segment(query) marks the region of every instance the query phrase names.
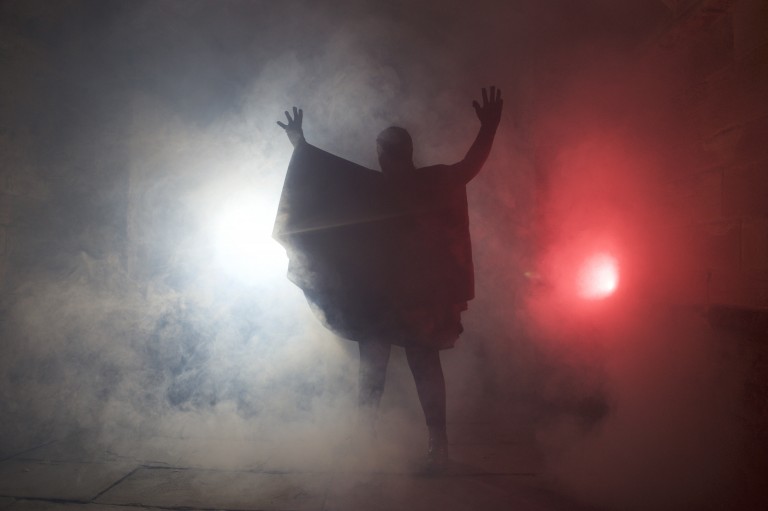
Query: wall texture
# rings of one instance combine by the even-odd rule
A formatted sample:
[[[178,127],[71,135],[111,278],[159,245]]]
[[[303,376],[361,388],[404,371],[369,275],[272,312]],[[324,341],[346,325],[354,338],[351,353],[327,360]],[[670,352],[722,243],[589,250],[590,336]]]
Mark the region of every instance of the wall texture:
[[[649,53],[662,56],[681,71],[680,95],[676,99],[677,113],[690,123],[689,135],[679,137],[684,164],[668,175],[676,200],[685,206],[693,241],[700,255],[695,270],[703,274],[709,302],[751,308],[768,307],[768,145],[768,51],[768,3],[758,0],[700,1],[683,11],[652,44]]]

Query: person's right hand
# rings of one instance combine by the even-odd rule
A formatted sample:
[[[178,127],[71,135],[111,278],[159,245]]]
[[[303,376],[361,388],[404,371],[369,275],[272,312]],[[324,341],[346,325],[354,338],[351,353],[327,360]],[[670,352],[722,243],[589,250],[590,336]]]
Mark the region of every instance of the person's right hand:
[[[487,126],[495,128],[500,122],[503,105],[503,101],[501,97],[501,91],[494,86],[490,86],[490,98],[485,88],[482,88],[482,98],[483,102],[481,106],[477,101],[473,101],[473,106],[480,121],[482,126]]]
[[[303,115],[303,111],[294,106],[293,109],[293,119],[288,111],[285,111],[285,115],[289,124],[277,121],[277,124],[284,129],[289,139],[295,148],[304,140],[304,137],[302,127]]]

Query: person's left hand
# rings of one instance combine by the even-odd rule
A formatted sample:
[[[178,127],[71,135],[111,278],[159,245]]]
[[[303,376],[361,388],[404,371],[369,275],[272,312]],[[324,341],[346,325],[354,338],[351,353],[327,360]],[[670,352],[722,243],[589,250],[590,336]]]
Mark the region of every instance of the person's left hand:
[[[495,127],[499,125],[503,104],[501,97],[501,91],[494,86],[490,86],[490,98],[487,93],[486,88],[482,88],[482,98],[483,102],[482,107],[477,101],[473,101],[473,106],[480,121],[482,126]]]

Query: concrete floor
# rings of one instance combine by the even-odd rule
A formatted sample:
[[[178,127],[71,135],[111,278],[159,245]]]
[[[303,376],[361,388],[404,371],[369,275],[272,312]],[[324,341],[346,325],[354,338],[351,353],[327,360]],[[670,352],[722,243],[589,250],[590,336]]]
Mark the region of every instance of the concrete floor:
[[[260,442],[219,439],[149,437],[106,447],[94,441],[85,433],[45,444],[7,457],[0,464],[0,511],[75,510],[101,511],[136,508],[318,511],[323,510],[408,510],[484,510],[569,511],[586,509],[558,494],[545,472],[543,462],[530,432],[511,430],[490,422],[452,424],[451,467],[442,475],[427,475],[422,469],[421,448],[391,449],[383,441],[376,454],[360,458],[350,442],[325,445],[296,439],[291,449],[265,441]]]

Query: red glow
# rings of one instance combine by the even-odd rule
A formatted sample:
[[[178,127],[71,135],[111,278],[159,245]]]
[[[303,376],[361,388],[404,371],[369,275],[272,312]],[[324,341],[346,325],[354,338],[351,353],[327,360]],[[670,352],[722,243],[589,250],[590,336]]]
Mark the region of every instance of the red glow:
[[[579,277],[579,293],[583,298],[594,300],[606,298],[616,290],[619,281],[618,266],[616,259],[608,253],[600,253],[588,258],[580,270]]]

